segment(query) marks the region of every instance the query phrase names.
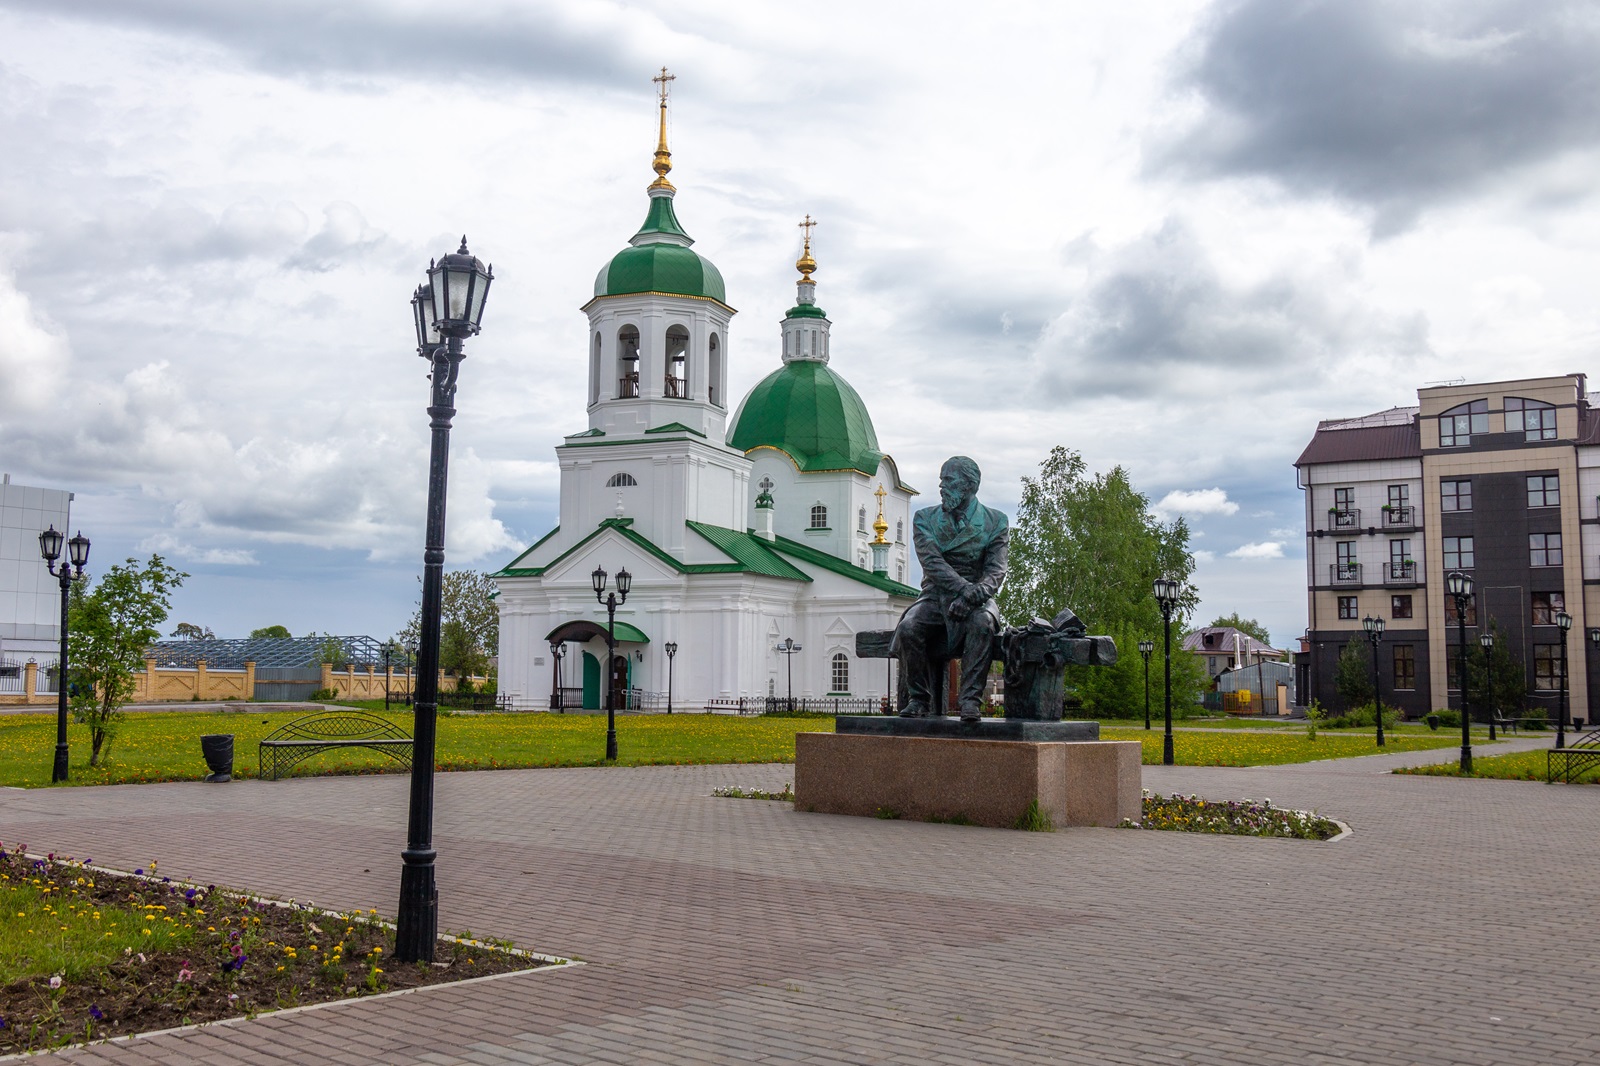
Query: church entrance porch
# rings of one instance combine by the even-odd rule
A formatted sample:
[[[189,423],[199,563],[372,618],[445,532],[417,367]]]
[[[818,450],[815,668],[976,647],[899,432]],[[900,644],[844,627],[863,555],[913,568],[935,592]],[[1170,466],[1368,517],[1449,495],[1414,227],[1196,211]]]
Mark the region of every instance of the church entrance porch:
[[[552,654],[551,688],[553,696],[559,694],[560,710],[600,711],[606,707],[604,684],[609,685],[615,710],[624,710],[637,707],[641,701],[633,666],[643,655],[643,645],[649,644],[649,637],[632,624],[618,621],[615,627],[616,648],[614,655],[608,654],[606,625],[586,619],[575,619],[556,627],[545,638],[554,650],[559,647],[566,649],[560,654]],[[569,645],[577,645],[581,654],[581,690],[569,687],[562,673],[573,668],[561,666],[574,655]]]

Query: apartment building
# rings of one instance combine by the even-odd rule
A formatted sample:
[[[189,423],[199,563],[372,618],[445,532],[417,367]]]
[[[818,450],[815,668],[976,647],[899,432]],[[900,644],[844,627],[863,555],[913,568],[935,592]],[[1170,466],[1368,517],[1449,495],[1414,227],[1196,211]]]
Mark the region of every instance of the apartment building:
[[[1598,669],[1588,627],[1600,623],[1600,413],[1590,408],[1584,374],[1422,388],[1416,404],[1358,418],[1323,421],[1295,465],[1306,508],[1308,618],[1299,689],[1328,707],[1342,707],[1334,688],[1335,665],[1350,636],[1365,636],[1362,619],[1375,615],[1386,622],[1378,662],[1385,701],[1414,718],[1436,707],[1460,705],[1456,652],[1458,629],[1453,602],[1445,593],[1445,575],[1457,569],[1471,576],[1476,590],[1465,620],[1470,652],[1491,618],[1525,667],[1531,703],[1555,718],[1560,684],[1562,632],[1555,620],[1564,611],[1574,619],[1567,643],[1570,716],[1594,720],[1588,704]]]

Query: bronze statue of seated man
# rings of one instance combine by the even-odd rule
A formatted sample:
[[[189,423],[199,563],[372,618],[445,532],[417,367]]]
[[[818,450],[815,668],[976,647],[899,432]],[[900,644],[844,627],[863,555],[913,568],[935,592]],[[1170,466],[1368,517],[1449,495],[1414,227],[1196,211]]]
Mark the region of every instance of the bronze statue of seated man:
[[[981,471],[972,459],[959,455],[946,461],[940,471],[940,506],[918,510],[913,517],[913,543],[923,574],[920,598],[904,613],[895,631],[890,653],[898,656],[908,692],[908,705],[900,712],[903,717],[943,716],[943,708],[934,706],[934,673],[945,660],[959,657],[961,664],[957,703],[962,721],[977,721],[981,715],[981,698],[993,655],[994,641],[1003,625],[994,598],[1006,576],[1009,525],[1004,514],[977,502]]]

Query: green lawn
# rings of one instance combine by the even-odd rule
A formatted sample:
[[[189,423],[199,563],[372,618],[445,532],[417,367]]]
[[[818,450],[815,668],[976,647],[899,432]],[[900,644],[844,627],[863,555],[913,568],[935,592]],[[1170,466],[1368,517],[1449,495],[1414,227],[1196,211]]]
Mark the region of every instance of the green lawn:
[[[1544,749],[1489,757],[1480,756],[1474,743],[1473,773],[1464,776],[1495,779],[1542,781],[1546,779],[1547,757]],[[1432,776],[1461,776],[1458,762],[1454,761],[1431,766],[1401,769],[1394,772]],[[1579,775],[1574,776],[1573,783],[1600,784],[1600,766],[1591,767]],[[1559,761],[1557,767],[1558,775],[1561,770]]]
[[[131,712],[101,768],[88,768],[89,734],[85,726],[69,725],[71,785],[202,779],[206,772],[197,737],[208,732],[235,734],[235,776],[257,777],[257,741],[300,713],[264,712],[245,704],[223,712]],[[829,718],[778,718],[682,714],[618,716],[619,765],[792,762],[796,732],[832,730]],[[605,718],[600,715],[538,714],[453,715],[440,719],[437,763],[446,770],[599,765],[603,762]],[[1176,760],[1183,765],[1261,765],[1366,755],[1377,751],[1371,733],[1323,732],[1313,741],[1300,730],[1264,729],[1250,732],[1188,731],[1175,735]],[[29,787],[48,786],[54,739],[54,716],[49,714],[0,715],[0,785]],[[325,774],[396,771],[399,764],[378,753],[346,749],[315,756],[295,772]],[[1140,741],[1147,765],[1161,762],[1161,732],[1115,724],[1102,727],[1103,739]],[[1385,751],[1400,751],[1452,746],[1455,734],[1393,736]],[[409,732],[410,713],[396,710],[387,716]]]

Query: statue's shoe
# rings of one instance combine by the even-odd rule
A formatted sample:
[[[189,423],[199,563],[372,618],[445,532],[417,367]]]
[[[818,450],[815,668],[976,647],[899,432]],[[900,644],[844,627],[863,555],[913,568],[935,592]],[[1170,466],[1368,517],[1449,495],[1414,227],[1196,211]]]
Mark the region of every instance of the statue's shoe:
[[[907,707],[899,712],[899,717],[915,718],[928,717],[932,714],[926,705],[918,703],[909,703]]]

